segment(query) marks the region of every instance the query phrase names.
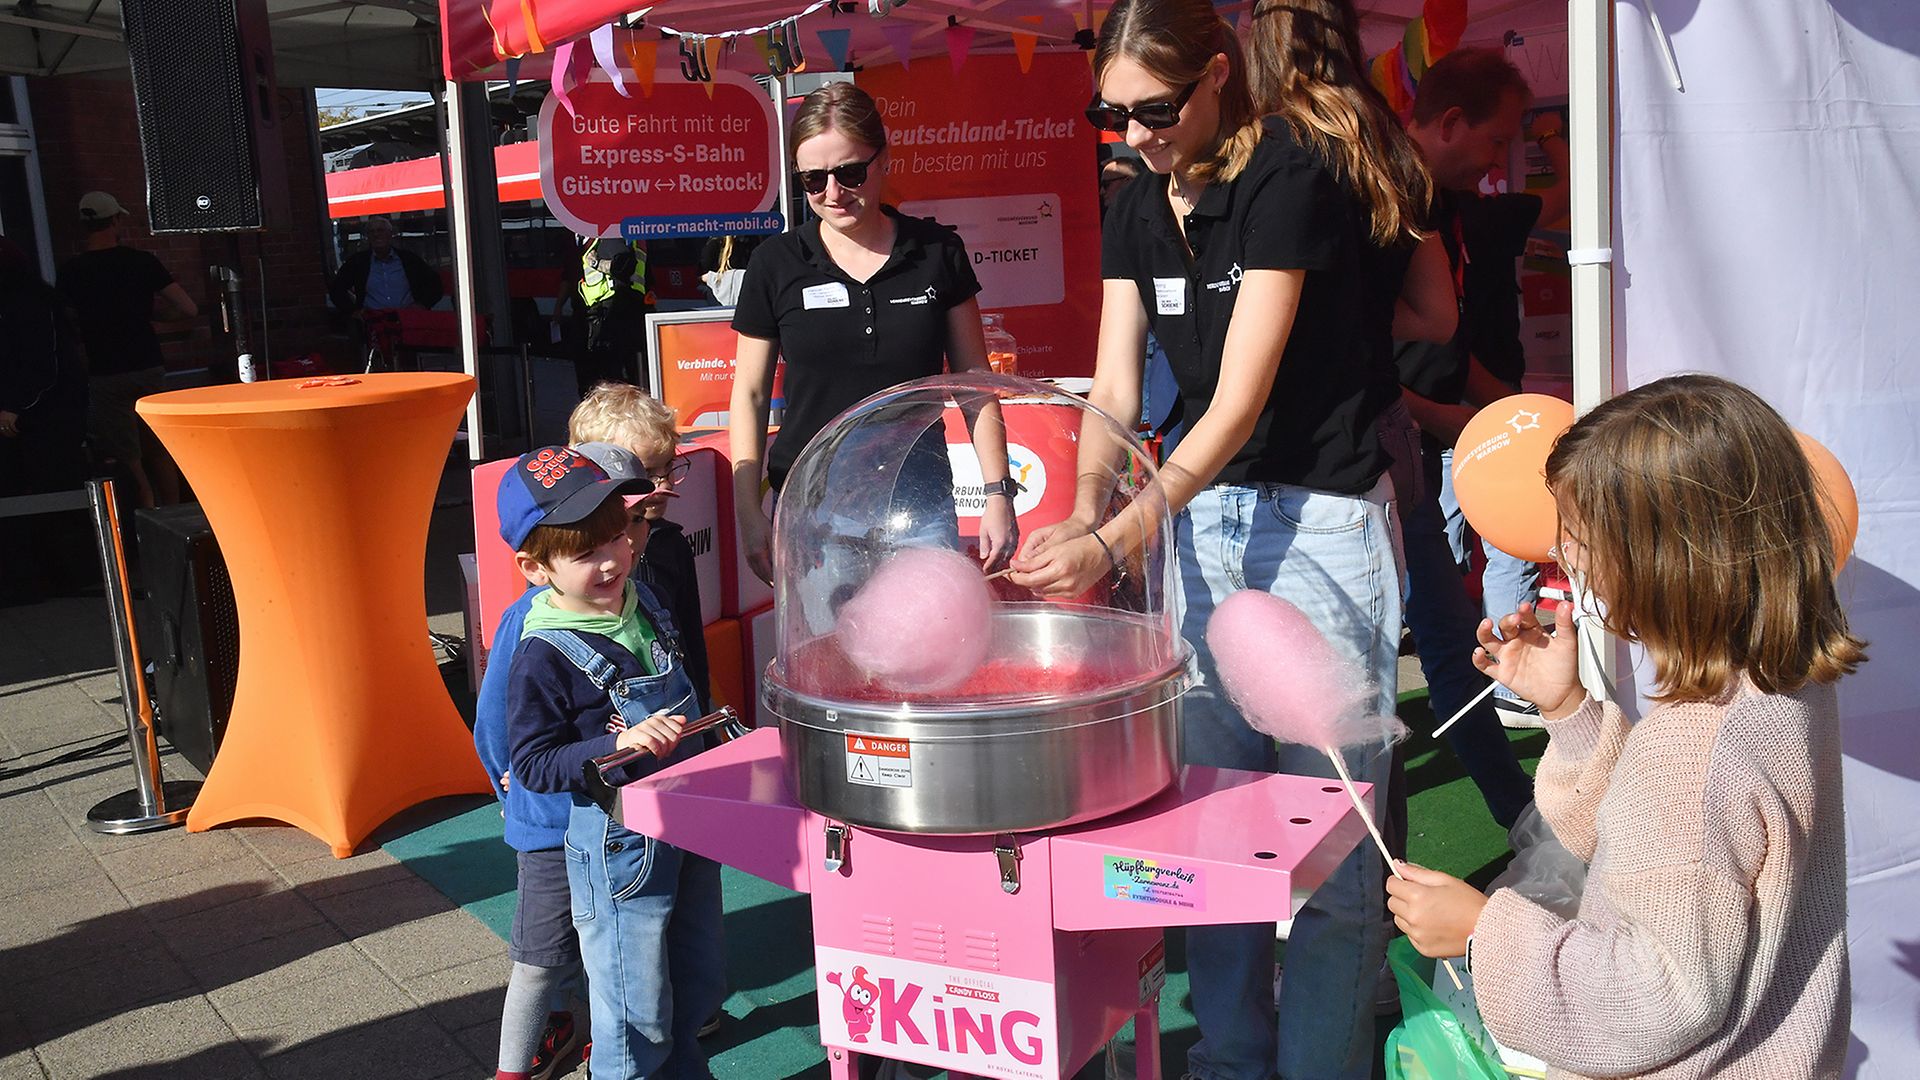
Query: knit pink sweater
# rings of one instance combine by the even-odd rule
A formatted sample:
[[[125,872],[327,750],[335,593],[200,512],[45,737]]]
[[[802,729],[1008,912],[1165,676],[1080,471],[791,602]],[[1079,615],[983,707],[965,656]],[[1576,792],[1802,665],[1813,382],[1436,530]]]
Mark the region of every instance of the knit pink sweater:
[[[1839,1077],[1848,1041],[1850,1007],[1840,738],[1833,688],[1811,685],[1792,695],[1763,695],[1743,681],[1717,700],[1661,706],[1631,726],[1616,706],[1591,702],[1548,727],[1551,739],[1536,776],[1537,806],[1567,849],[1591,864],[1578,917],[1568,922],[1505,888],[1492,895],[1475,927],[1473,975],[1487,1026],[1502,1043],[1548,1061],[1552,1078],[1637,1077],[1776,1080]]]

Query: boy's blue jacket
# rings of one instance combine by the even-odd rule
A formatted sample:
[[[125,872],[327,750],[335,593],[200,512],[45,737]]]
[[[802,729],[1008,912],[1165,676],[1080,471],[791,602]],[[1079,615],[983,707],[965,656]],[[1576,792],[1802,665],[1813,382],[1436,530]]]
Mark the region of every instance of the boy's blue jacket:
[[[476,704],[475,744],[495,793],[504,803],[504,840],[519,852],[560,849],[573,802],[566,793],[536,793],[517,783],[502,792],[499,778],[510,770],[507,693],[510,666],[521,645],[521,635],[533,597],[543,589],[529,588],[504,612],[496,632]]]

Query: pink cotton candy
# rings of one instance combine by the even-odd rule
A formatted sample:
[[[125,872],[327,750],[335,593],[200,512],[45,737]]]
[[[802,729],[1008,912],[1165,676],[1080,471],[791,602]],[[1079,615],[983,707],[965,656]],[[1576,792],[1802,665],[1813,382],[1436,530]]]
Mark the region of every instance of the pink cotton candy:
[[[1402,737],[1406,730],[1395,717],[1375,715],[1371,706],[1376,690],[1357,663],[1336,653],[1327,640],[1297,607],[1285,600],[1259,590],[1247,589],[1234,593],[1218,606],[1208,624],[1205,637],[1226,692],[1252,727],[1278,740],[1323,749],[1386,742]]]
[[[870,677],[906,691],[944,691],[960,685],[986,660],[991,640],[991,596],[979,565],[956,551],[908,547],[889,557],[837,614],[836,634],[844,654]]]

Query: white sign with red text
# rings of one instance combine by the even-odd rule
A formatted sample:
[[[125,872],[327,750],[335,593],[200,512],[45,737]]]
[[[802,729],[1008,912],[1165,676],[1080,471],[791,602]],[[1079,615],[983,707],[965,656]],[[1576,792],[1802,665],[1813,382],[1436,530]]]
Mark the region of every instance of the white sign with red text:
[[[1047,983],[819,946],[815,951],[822,1044],[874,1055],[1007,1080],[1050,1080],[1059,1074],[1059,1054],[1054,987]]]

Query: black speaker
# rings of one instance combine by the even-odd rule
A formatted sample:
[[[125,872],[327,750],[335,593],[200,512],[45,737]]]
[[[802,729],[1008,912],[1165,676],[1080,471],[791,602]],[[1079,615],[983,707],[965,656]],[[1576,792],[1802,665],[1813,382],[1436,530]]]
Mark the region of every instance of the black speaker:
[[[285,197],[285,167],[274,81],[272,48],[265,0],[142,0],[120,4],[136,100],[147,179],[147,202],[151,228],[154,233],[258,230],[268,226],[271,206]]]
[[[135,516],[142,586],[136,619],[143,656],[153,668],[156,729],[182,756],[205,772],[212,764],[230,715],[238,673],[239,641],[237,613],[226,565],[206,519],[198,505],[186,504],[138,511]]]

